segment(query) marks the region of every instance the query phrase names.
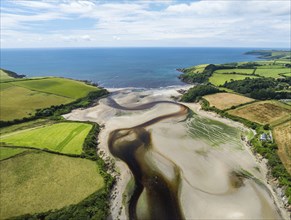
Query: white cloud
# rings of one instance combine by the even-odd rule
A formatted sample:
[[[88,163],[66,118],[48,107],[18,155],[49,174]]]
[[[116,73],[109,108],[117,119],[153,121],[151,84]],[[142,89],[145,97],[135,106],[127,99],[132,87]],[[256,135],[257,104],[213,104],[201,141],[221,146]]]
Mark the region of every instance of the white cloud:
[[[142,46],[224,46],[288,46],[290,42],[290,1],[280,0],[257,1],[253,0],[244,1],[240,0],[232,1],[228,0],[222,1],[198,1],[186,3],[179,3],[179,1],[166,2],[156,1],[137,1],[122,3],[102,1],[13,1],[16,10],[2,6],[5,10],[1,15],[1,36],[4,40],[3,45],[7,47],[24,45],[15,45],[15,41],[19,38],[23,39],[26,46],[40,46],[28,39],[33,39],[39,43],[48,46],[118,46],[118,42],[125,46],[137,45]],[[60,25],[64,19],[77,24],[72,28],[61,30],[55,30],[48,24],[44,25],[44,21],[56,22]],[[86,18],[94,21],[91,27],[84,28],[80,19]],[[43,34],[39,27],[47,30]]]
[[[113,39],[116,40],[120,40],[121,38],[117,36],[113,36]]]

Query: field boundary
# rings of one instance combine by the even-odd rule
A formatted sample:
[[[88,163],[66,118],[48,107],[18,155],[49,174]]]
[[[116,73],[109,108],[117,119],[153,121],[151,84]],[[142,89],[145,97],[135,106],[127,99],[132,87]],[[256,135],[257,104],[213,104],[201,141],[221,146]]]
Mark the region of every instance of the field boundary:
[[[17,85],[16,85],[12,82],[10,82],[11,84],[17,87],[23,88],[33,91],[45,94],[53,95],[66,98],[71,99],[73,101],[77,100],[71,97],[66,96],[53,93],[49,92],[42,91],[34,89],[32,89],[28,87]],[[21,80],[24,81],[26,80]]]
[[[261,101],[259,100],[255,100],[253,101],[252,101],[240,104],[226,109],[223,110],[226,111],[227,111],[239,108],[240,107],[244,107],[242,106],[250,104]]]

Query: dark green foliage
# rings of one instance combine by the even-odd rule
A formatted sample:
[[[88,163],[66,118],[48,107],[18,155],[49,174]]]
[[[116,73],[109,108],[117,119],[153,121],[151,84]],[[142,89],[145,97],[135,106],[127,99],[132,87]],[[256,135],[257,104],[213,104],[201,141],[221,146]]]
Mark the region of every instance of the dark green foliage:
[[[291,93],[278,91],[276,90],[283,89],[279,86],[283,83],[289,82],[289,79],[284,79],[287,81],[277,80],[276,80],[272,78],[248,78],[248,77],[243,80],[232,81],[224,83],[224,87],[225,87],[239,93],[243,94],[252,98],[261,100],[272,99],[287,99],[291,98]]]
[[[255,135],[255,136],[251,141],[251,143],[255,151],[263,156],[267,159],[268,159],[268,166],[270,166],[270,168],[272,176],[278,179],[280,186],[286,187],[285,194],[288,198],[288,201],[290,205],[291,203],[291,176],[287,171],[281,161],[277,153],[277,151],[278,147],[277,147],[276,143],[264,142],[259,141],[259,137],[262,133],[259,133]]]
[[[249,63],[244,63],[238,66],[237,67],[237,68],[246,69],[253,69],[257,67],[258,66],[263,66],[261,64],[253,62],[247,62]]]
[[[279,78],[276,80],[280,83],[287,83],[287,85],[291,86],[291,77],[282,77],[284,78]]]
[[[197,101],[203,96],[208,94],[212,94],[220,92],[220,90],[212,86],[208,85],[197,85],[199,86],[195,86],[190,89],[182,96],[181,101],[186,102],[192,102]]]
[[[269,124],[265,124],[263,127],[264,130],[269,130],[270,129],[270,125]]]
[[[98,157],[96,153],[96,146],[98,145],[97,140],[98,135],[100,130],[99,125],[95,123],[89,123],[92,124],[92,127],[90,131],[84,141],[83,146],[83,152],[81,156],[82,157],[86,157],[87,159],[96,160],[98,159]]]

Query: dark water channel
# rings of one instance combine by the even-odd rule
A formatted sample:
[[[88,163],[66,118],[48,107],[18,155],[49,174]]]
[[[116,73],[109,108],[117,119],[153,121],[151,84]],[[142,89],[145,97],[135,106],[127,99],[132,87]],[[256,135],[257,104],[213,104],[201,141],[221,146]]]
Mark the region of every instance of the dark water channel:
[[[134,176],[135,180],[135,188],[132,196],[129,202],[129,219],[138,219],[137,208],[137,204],[140,197],[143,192],[146,193],[147,200],[147,216],[151,219],[184,219],[184,218],[179,201],[178,192],[180,181],[180,173],[177,167],[174,167],[175,172],[175,176],[174,180],[169,180],[159,171],[153,168],[149,162],[145,160],[145,154],[151,150],[152,144],[151,136],[150,132],[146,130],[146,127],[168,118],[187,115],[188,111],[187,107],[178,103],[167,101],[158,101],[145,104],[136,107],[128,108],[120,105],[110,98],[108,104],[112,107],[123,110],[144,110],[155,106],[156,105],[164,103],[176,105],[180,107],[180,111],[173,113],[160,116],[152,119],[132,128],[125,128],[112,131],[109,136],[108,143],[110,152],[116,157],[122,160],[127,164]]]

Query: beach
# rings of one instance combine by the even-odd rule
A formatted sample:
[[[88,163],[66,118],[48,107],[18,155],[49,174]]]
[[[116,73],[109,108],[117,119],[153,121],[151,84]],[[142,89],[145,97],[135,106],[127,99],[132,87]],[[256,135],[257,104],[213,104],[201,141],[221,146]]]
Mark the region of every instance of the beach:
[[[68,120],[87,121],[93,121],[98,123],[103,127],[99,135],[99,144],[98,153],[109,163],[114,163],[116,168],[112,170],[112,175],[116,176],[117,182],[111,196],[111,219],[126,219],[133,213],[139,218],[149,218],[153,216],[163,216],[168,213],[157,212],[150,202],[155,200],[154,194],[161,192],[159,182],[167,186],[161,197],[174,199],[165,203],[162,199],[156,203],[162,207],[175,206],[175,214],[184,218],[199,219],[203,218],[214,219],[220,218],[227,219],[276,219],[281,218],[288,219],[288,214],[283,208],[276,194],[268,183],[266,177],[267,167],[254,156],[246,142],[241,140],[241,135],[249,130],[239,123],[218,116],[214,113],[202,111],[199,104],[193,103],[189,104],[172,102],[181,95],[177,90],[190,88],[189,86],[147,90],[139,89],[108,89],[111,93],[110,97],[99,100],[98,104],[88,109],[77,109],[63,116]],[[118,149],[135,146],[137,150],[132,153],[132,159],[141,169],[137,170],[125,161]],[[138,181],[142,190],[139,193],[135,192],[133,180]],[[145,142],[140,135],[148,135],[151,141]],[[129,200],[133,194],[137,197],[136,202]],[[132,145],[137,140],[141,141],[136,145]],[[153,103],[149,107],[145,103]],[[139,110],[137,106],[145,106]]]

